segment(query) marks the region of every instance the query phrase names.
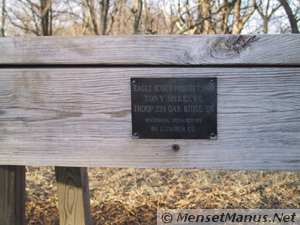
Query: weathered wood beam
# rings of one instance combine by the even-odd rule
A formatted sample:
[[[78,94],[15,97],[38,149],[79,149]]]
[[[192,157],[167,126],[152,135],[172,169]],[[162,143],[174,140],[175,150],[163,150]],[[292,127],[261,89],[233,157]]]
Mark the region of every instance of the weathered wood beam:
[[[11,65],[122,65],[211,65],[241,65],[245,66],[250,65],[300,65],[300,35],[195,35],[189,36],[185,35],[163,36],[150,35],[148,36],[102,36],[96,37],[92,36],[78,37],[46,37],[30,38],[26,37],[8,38],[0,38],[0,64]]]
[[[0,147],[1,151],[0,164],[70,166],[81,166],[159,168],[188,168],[221,169],[272,170],[283,170],[300,171],[300,166],[300,116],[300,67],[246,67],[242,68],[234,67],[174,68],[175,67],[160,68],[142,67],[134,68],[126,67],[110,68],[106,68],[16,69],[0,69]],[[130,77],[218,77],[218,140],[172,140],[132,139]],[[176,152],[170,148],[174,144],[179,144],[180,150]]]

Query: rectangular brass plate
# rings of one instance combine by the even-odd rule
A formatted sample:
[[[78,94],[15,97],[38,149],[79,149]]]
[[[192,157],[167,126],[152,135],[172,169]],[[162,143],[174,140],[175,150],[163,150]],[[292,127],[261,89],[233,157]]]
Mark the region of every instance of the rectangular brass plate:
[[[138,138],[165,139],[217,139],[217,78],[131,78],[131,92],[132,114],[132,138]]]

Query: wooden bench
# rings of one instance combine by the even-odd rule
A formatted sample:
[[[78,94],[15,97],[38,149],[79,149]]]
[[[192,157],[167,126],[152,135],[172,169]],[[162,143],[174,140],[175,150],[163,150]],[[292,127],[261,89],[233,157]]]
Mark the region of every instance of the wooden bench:
[[[25,172],[24,165],[55,166],[58,185],[60,224],[91,224],[87,171],[86,167],[183,168],[248,170],[275,170],[300,171],[300,35],[207,35],[205,36],[128,36],[5,38],[0,38],[0,166],[0,212],[1,224],[25,224]],[[131,77],[146,78],[191,78],[214,77],[218,79],[217,102],[218,140],[196,139],[132,139],[131,102],[131,85],[130,81]],[[174,152],[174,144],[181,148]]]

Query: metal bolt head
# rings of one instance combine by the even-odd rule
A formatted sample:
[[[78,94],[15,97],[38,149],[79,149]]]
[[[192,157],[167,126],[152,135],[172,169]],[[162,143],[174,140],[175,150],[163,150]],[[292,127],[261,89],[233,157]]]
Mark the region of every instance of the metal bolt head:
[[[172,146],[172,150],[175,151],[179,151],[180,150],[180,146],[177,144],[173,144]]]
[[[213,140],[217,139],[217,134],[213,132],[211,132],[210,135],[210,139],[215,139]]]

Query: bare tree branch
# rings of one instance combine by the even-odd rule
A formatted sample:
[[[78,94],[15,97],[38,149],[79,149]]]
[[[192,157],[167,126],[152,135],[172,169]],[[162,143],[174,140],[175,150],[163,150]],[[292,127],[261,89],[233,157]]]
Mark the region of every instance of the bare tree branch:
[[[6,0],[2,0],[2,12],[1,27],[1,34],[3,38],[5,35],[5,22],[6,16],[5,14],[6,10],[6,6],[5,8],[6,4]]]
[[[285,0],[278,0],[284,8],[289,20],[292,31],[292,33],[299,33],[299,28],[298,30],[297,22],[287,1]]]

